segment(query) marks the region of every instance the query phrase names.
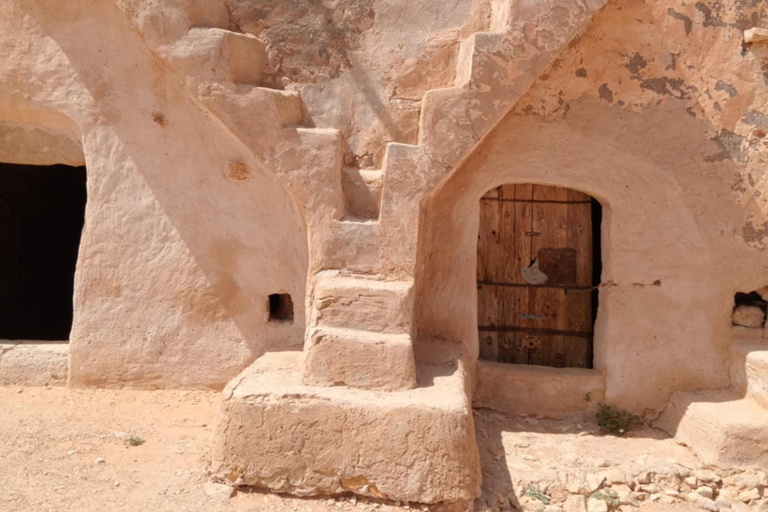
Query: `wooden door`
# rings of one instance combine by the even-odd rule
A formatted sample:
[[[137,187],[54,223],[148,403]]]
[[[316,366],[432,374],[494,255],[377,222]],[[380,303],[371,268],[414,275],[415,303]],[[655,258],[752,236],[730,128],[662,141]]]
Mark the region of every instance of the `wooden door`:
[[[478,310],[480,358],[499,362],[564,367],[592,368],[593,303],[596,299],[593,278],[593,232],[592,219],[593,199],[582,193],[564,188],[526,184],[522,185],[504,185],[490,191],[481,198],[477,266]]]

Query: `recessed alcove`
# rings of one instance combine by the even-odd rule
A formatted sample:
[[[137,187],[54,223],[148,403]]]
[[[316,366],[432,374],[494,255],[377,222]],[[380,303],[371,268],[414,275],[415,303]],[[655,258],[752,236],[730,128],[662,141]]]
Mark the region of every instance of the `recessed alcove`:
[[[72,324],[74,279],[86,204],[86,167],[24,165],[0,163],[0,298],[0,339],[54,341],[68,340]]]

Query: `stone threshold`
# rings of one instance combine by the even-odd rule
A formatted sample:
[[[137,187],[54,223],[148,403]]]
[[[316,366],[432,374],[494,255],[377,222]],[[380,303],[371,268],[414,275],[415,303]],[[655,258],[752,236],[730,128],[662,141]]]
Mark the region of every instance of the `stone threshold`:
[[[509,364],[478,360],[476,382],[473,398],[473,408],[485,408],[511,415],[523,415],[552,418],[559,418],[577,413],[583,413],[595,410],[597,405],[604,400],[605,390],[605,379],[603,373],[594,369],[568,368],[557,368],[541,366]]]
[[[0,340],[0,385],[37,386],[66,386],[68,375],[68,365],[69,343],[65,341],[9,340]]]

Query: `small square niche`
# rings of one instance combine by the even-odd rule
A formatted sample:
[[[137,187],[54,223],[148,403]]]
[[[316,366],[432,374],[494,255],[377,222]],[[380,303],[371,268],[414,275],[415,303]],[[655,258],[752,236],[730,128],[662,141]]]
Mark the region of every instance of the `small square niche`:
[[[268,295],[269,322],[285,322],[292,323],[294,316],[292,299],[290,294],[284,293],[277,293]]]

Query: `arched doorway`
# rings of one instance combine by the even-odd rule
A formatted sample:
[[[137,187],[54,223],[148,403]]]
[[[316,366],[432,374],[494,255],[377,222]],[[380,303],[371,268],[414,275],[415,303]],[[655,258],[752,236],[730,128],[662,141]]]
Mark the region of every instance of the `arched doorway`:
[[[566,188],[529,184],[508,184],[492,189],[481,198],[477,253],[479,355],[481,359],[507,363],[563,367],[593,368],[593,329],[597,308],[597,286],[600,278],[600,233],[601,205],[588,195]]]

